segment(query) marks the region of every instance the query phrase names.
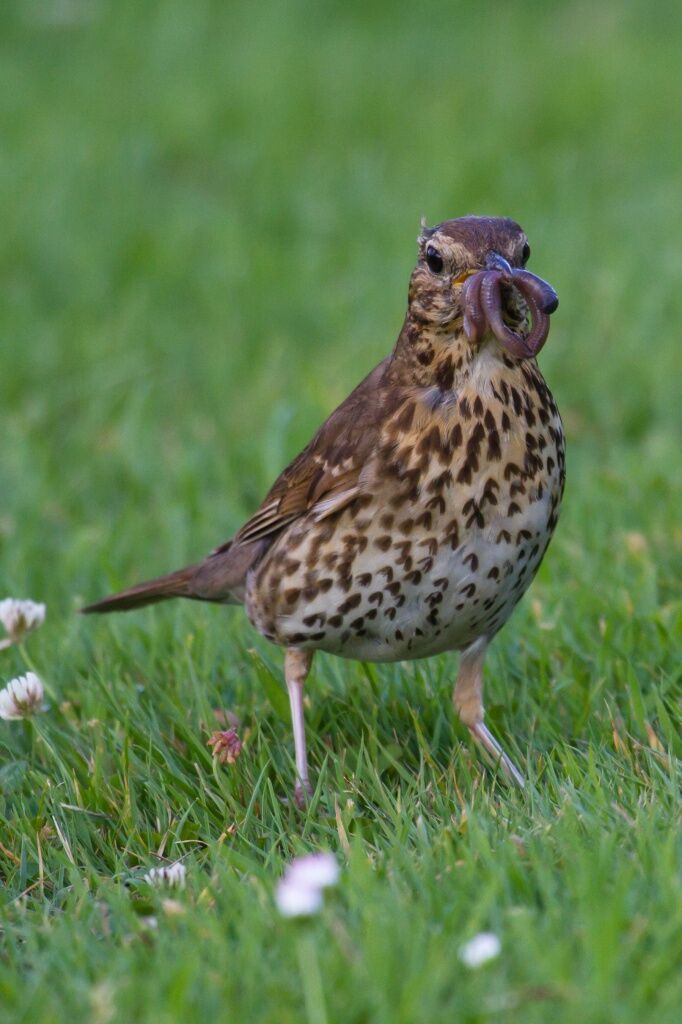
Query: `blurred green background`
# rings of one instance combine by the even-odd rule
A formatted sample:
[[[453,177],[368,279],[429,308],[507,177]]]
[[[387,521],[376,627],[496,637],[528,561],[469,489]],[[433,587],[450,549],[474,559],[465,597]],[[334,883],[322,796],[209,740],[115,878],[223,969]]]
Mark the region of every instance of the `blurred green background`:
[[[680,432],[682,13],[678,3],[506,3],[210,2],[206,0],[5,0],[0,9],[0,587],[9,594],[48,601],[48,625],[31,641],[33,658],[52,687],[52,711],[37,747],[1,723],[0,756],[24,767],[6,792],[2,841],[22,862],[3,862],[11,900],[48,871],[13,939],[28,951],[0,977],[15,1014],[90,1013],[107,1024],[115,1013],[98,987],[108,964],[89,962],[90,917],[81,924],[82,959],[67,967],[58,950],[74,939],[66,928],[59,943],[40,931],[42,917],[61,902],[72,871],[96,881],[144,860],[155,844],[144,831],[103,839],[95,829],[71,835],[72,860],[57,843],[38,854],[34,834],[55,813],[55,771],[64,801],[129,809],[132,821],[156,821],[192,793],[192,758],[160,782],[155,798],[128,768],[131,749],[169,765],[178,751],[163,745],[172,729],[195,730],[212,699],[234,707],[263,734],[260,765],[290,779],[288,727],[272,712],[278,697],[248,649],[279,663],[238,612],[186,605],[98,623],[74,615],[80,602],[202,556],[250,515],[278,471],[365,373],[391,349],[401,324],[419,224],[471,213],[510,215],[522,224],[533,246],[530,267],[557,288],[561,303],[540,362],[564,415],[568,436],[568,481],[562,521],[540,577],[491,659],[490,705],[502,730],[550,757],[559,743],[595,753],[584,779],[574,764],[574,786],[622,793],[621,767],[611,762],[614,720],[647,744],[650,721],[669,748],[679,707],[673,637],[679,636]],[[575,864],[587,866],[608,830],[649,867],[632,891],[623,883],[624,921],[641,912],[657,995],[642,981],[639,938],[620,955],[617,924],[586,955],[583,987],[562,989],[554,1020],[638,1020],[656,998],[660,1021],[680,996],[666,967],[664,887],[653,866],[672,811],[652,781],[642,833],[635,834],[595,798],[584,844],[576,824]],[[440,738],[429,747],[442,767],[463,735],[448,722],[448,667],[380,671],[367,692],[362,668],[322,659],[312,698],[316,767],[341,746],[340,728],[352,749],[368,719],[383,744],[421,696],[420,671],[433,684],[422,712]],[[478,1020],[478,991],[462,980],[456,997],[444,982],[448,961],[412,964],[387,947],[395,972],[374,965],[377,989],[366,1006],[356,971],[328,953],[346,1020],[418,1021],[468,1006],[461,1019]],[[144,1010],[129,985],[120,1019],[174,1020],[181,1006],[221,1007],[226,977],[206,981],[199,963],[183,991],[163,988],[169,961],[146,961]],[[585,874],[566,898],[537,952],[554,950],[549,976],[570,979],[584,946],[589,908],[599,901]],[[270,952],[260,983],[280,1005],[278,1023],[302,1019],[297,984],[281,965],[262,899],[248,907]],[[238,847],[242,871],[288,854],[296,819],[277,829],[263,811],[254,836]],[[529,979],[521,962],[496,981],[503,1011],[545,1021],[548,1005],[517,996]],[[384,923],[398,942],[400,898],[367,884],[367,899],[385,908],[372,926],[346,919],[351,944]],[[565,796],[558,782],[556,803],[516,812],[518,831],[548,831]],[[220,873],[222,812],[213,806],[195,827]],[[377,802],[360,831],[376,865],[388,857]],[[496,906],[539,903],[514,889],[515,870],[498,861]],[[432,996],[404,1002],[397,979],[438,976]],[[480,864],[480,835],[497,836],[485,803],[483,832],[452,856]],[[410,927],[449,929],[434,907],[409,910]],[[392,871],[420,871],[421,855],[402,839]],[[266,1006],[229,992],[249,1020],[269,1020]],[[183,955],[202,948],[198,913],[191,917]],[[338,840],[313,823],[305,834],[313,846]],[[230,789],[234,815],[250,801],[247,767],[246,793]],[[106,731],[91,750],[84,725],[92,719]],[[250,945],[234,923],[229,956]],[[12,652],[2,664],[6,679],[25,666]],[[633,784],[627,814],[637,817],[643,792]],[[133,969],[123,946],[117,946],[120,978]],[[421,762],[406,741],[406,778]],[[136,704],[140,679],[152,695],[146,710]],[[21,974],[32,978],[32,1000],[22,1003]],[[90,793],[88,779],[101,758],[105,769]],[[83,991],[65,977],[83,971]],[[547,877],[564,869],[551,854]],[[375,719],[372,695],[386,702]]]

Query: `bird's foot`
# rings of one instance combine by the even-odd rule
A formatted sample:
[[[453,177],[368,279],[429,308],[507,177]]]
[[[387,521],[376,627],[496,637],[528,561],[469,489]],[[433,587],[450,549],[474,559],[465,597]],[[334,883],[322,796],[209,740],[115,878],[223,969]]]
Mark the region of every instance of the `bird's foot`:
[[[472,737],[491,757],[495,763],[501,765],[506,777],[522,789],[525,787],[525,779],[482,721],[469,726]]]

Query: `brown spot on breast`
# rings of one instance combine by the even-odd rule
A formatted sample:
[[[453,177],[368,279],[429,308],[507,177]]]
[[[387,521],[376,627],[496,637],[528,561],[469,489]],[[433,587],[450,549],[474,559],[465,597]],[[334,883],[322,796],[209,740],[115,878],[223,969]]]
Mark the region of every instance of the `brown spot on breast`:
[[[452,550],[456,550],[459,545],[459,527],[457,519],[452,519],[447,525],[445,529],[445,541],[450,543]]]
[[[293,604],[297,601],[299,597],[301,592],[300,588],[291,588],[284,591],[284,598],[287,604]]]
[[[478,505],[472,497],[463,505],[462,510],[464,515],[470,514],[465,524],[468,529],[475,523],[481,529],[484,525],[484,518]]]
[[[501,458],[501,450],[500,437],[497,430],[493,429],[488,434],[488,446],[486,455],[487,461],[499,461]]]
[[[432,522],[432,515],[430,511],[426,511],[419,516],[416,521],[416,525],[424,528],[425,529],[430,529]]]
[[[440,495],[435,495],[426,502],[427,509],[437,510],[440,514],[444,514],[446,509],[446,503],[444,498]]]
[[[498,505],[498,500],[495,492],[499,489],[499,484],[493,477],[489,477],[485,484],[480,503],[481,508],[487,503],[493,506]]]
[[[435,375],[436,384],[443,391],[447,391],[452,388],[454,380],[454,369],[451,358],[448,355],[440,364],[437,368]]]
[[[463,436],[461,424],[456,423],[451,432],[449,442],[450,448],[454,450],[462,444]]]
[[[467,458],[459,471],[456,479],[458,483],[469,484],[472,478],[472,465],[471,463]]]
[[[378,538],[374,541],[374,546],[383,552],[387,551],[391,547],[392,539],[390,535],[385,535]]]
[[[451,484],[452,480],[452,474],[450,469],[448,468],[433,478],[428,487],[428,491],[431,492],[439,491]]]

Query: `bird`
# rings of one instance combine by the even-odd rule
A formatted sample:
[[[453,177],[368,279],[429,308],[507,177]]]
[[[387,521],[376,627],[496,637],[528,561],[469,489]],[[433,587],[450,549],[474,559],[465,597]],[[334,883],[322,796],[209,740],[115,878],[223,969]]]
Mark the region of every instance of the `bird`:
[[[123,611],[178,597],[224,604],[242,604],[254,628],[284,651],[284,672],[292,719],[296,769],[295,802],[303,807],[311,791],[304,722],[304,687],[316,650],[360,661],[393,662],[426,658],[449,651],[461,654],[452,697],[456,711],[474,740],[508,780],[523,788],[526,779],[485,724],[483,664],[490,642],[507,621],[539,567],[557,524],[565,480],[565,438],[558,407],[536,361],[559,301],[552,286],[526,269],[531,250],[524,230],[511,218],[470,215],[419,228],[417,261],[410,277],[406,315],[394,348],[329,416],[309,443],[278,477],[260,506],[233,537],[198,562],[83,607],[85,613]]]

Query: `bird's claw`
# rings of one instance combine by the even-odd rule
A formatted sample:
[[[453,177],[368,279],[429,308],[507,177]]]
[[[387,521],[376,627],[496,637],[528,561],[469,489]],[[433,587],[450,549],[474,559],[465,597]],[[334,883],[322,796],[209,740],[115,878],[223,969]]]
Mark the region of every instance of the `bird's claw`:
[[[490,756],[496,764],[500,764],[507,779],[514,782],[521,789],[525,788],[525,779],[491,733],[485,724],[481,721],[469,727],[472,737]]]

